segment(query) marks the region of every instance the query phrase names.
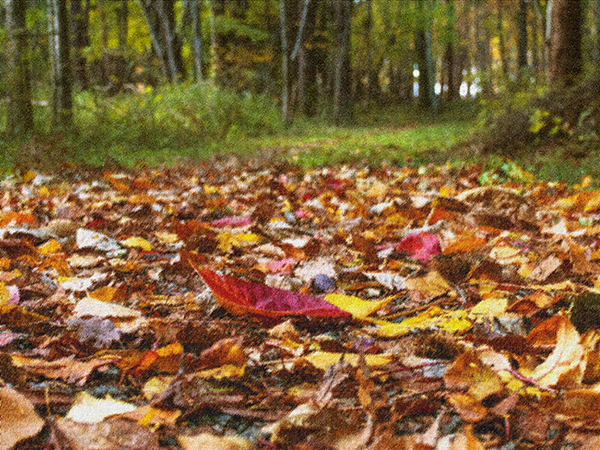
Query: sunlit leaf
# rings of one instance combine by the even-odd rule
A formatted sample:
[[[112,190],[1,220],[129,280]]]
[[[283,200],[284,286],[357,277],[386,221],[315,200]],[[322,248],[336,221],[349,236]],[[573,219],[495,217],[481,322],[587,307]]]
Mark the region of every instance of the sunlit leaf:
[[[556,346],[552,352],[545,361],[532,370],[522,370],[523,375],[527,376],[535,380],[539,384],[546,387],[555,386],[562,375],[575,368],[580,364],[584,353],[584,349],[580,344],[580,336],[576,329],[566,317],[559,316],[561,319],[556,338]]]
[[[349,313],[354,317],[359,318],[364,318],[386,307],[395,297],[389,297],[389,298],[377,301],[367,301],[358,297],[341,294],[328,294],[323,298],[328,302]]]

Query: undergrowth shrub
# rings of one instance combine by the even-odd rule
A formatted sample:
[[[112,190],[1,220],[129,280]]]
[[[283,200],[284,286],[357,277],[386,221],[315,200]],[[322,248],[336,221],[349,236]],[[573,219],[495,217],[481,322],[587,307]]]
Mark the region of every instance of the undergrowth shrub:
[[[577,147],[579,152],[585,152],[597,148],[600,141],[600,72],[589,77],[571,88],[548,91],[547,89],[532,89],[481,101],[483,106],[478,123],[478,134],[479,146],[484,154],[498,154],[512,156],[515,152],[545,145],[568,145],[572,148]]]
[[[123,93],[113,97],[106,97],[93,92],[79,93],[74,101],[78,132],[74,142],[80,147],[101,148],[104,153],[101,157],[118,156],[118,152],[150,152],[154,149],[199,147],[208,143],[223,140],[229,137],[240,139],[250,136],[268,135],[276,132],[281,126],[277,104],[269,97],[251,94],[240,94],[217,88],[210,83],[200,84],[183,84],[172,86],[165,86],[155,90],[151,88],[135,94]]]

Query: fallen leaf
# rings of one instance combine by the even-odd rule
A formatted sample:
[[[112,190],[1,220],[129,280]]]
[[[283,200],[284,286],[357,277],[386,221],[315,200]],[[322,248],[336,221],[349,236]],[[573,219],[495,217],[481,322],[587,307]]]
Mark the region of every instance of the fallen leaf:
[[[219,275],[208,269],[196,267],[192,265],[212,291],[220,305],[236,315],[250,315],[258,318],[284,320],[292,316],[302,316],[328,318],[337,318],[350,317],[350,314],[327,302],[321,298],[249,282],[225,275]]]
[[[5,450],[11,449],[18,443],[23,440],[36,436],[42,429],[44,425],[44,421],[36,412],[31,402],[23,395],[11,387],[5,386],[0,389],[0,402],[2,406],[0,409],[0,449]]]
[[[99,399],[85,392],[80,392],[75,395],[73,404],[65,417],[67,419],[81,423],[97,423],[102,422],[105,418],[116,415],[133,411],[136,409],[136,406],[130,403],[115,400],[108,394],[105,399]]]
[[[237,437],[225,436],[221,437],[206,433],[200,433],[202,434],[191,436],[178,436],[177,439],[181,447],[185,450],[250,450],[252,447],[249,442],[242,438]]]
[[[533,379],[539,384],[546,387],[555,386],[562,375],[575,368],[580,364],[585,351],[580,344],[580,336],[576,329],[566,317],[560,316],[561,318],[556,337],[556,346],[552,352],[545,361],[532,370],[521,369],[522,374]]]
[[[389,303],[396,297],[389,297],[389,298],[377,301],[367,301],[358,297],[341,294],[328,294],[323,298],[328,302],[349,313],[356,318],[363,319],[389,305]]]
[[[112,418],[98,423],[81,423],[66,419],[56,419],[51,423],[53,437],[58,448],[74,450],[160,450],[158,436],[147,428],[130,420],[118,418]]]
[[[395,247],[396,251],[407,252],[412,259],[416,259],[423,263],[428,262],[433,256],[441,253],[439,241],[436,235],[426,232],[419,232],[417,233],[409,234],[400,241]]]

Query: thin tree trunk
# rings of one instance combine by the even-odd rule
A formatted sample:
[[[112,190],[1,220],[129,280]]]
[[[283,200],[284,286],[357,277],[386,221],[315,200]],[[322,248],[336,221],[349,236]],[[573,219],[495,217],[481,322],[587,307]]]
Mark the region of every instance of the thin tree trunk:
[[[97,0],[97,5],[100,23],[101,25],[101,39],[103,50],[108,49],[108,30],[107,26],[106,15],[104,7],[104,0]]]
[[[433,64],[432,45],[430,22],[428,17],[429,11],[425,11],[425,5],[423,0],[417,0],[417,5],[421,19],[417,27],[415,38],[415,47],[417,55],[417,61],[419,72],[419,104],[426,109],[437,109],[437,105],[434,82],[435,77]]]
[[[532,56],[531,71],[533,74],[537,74],[539,70],[540,64],[540,56],[538,44],[539,39],[538,32],[538,20],[537,15],[534,15],[533,19],[531,22],[531,33],[532,37],[531,41],[531,48]]]
[[[176,37],[173,23],[174,5],[171,0],[156,0],[155,4],[157,13],[163,33],[162,32],[165,44],[166,63],[168,64],[169,70],[172,76],[172,81],[176,82],[180,81],[181,75],[177,62],[176,50]]]
[[[491,40],[488,29],[485,23],[487,12],[483,5],[480,4],[475,6],[476,15],[475,26],[475,34],[476,50],[475,61],[478,71],[478,75],[480,79],[479,84],[483,94],[488,96],[492,94],[491,71],[492,61],[490,45],[490,40]]]
[[[127,47],[128,29],[128,18],[129,14],[128,5],[128,0],[121,0],[121,7],[117,15],[118,39],[119,47],[122,52]]]
[[[540,62],[539,63],[538,72],[546,73],[547,62],[546,41],[546,36],[545,38],[547,24],[546,23],[546,16],[542,14],[540,5],[539,0],[534,0],[533,3],[536,16],[541,28],[539,37],[536,37]]]
[[[334,91],[333,118],[336,125],[346,124],[351,122],[353,115],[352,94],[351,90],[352,86],[352,79],[350,59],[350,36],[352,0],[340,0],[335,3],[335,49],[334,72]]]
[[[286,32],[287,34],[286,11],[286,0],[280,0],[280,23],[281,43],[282,65],[282,97],[281,101],[283,122],[287,124],[291,123],[291,112],[289,106],[289,71],[288,67],[289,63],[288,46]]]
[[[551,19],[553,6],[553,0],[548,0],[546,10],[546,21],[545,36],[544,45],[546,66],[546,70],[548,81],[550,78],[550,69],[551,61],[550,63],[551,41],[552,23]]]
[[[501,63],[502,73],[505,78],[507,78],[509,73],[508,68],[508,64],[506,50],[505,35],[503,25],[503,15],[502,17],[503,0],[497,0],[497,27],[496,27],[498,35],[499,54]]]
[[[34,123],[31,99],[30,64],[31,59],[28,44],[26,21],[26,2],[18,0],[5,0],[6,27],[8,36],[8,43],[7,48],[9,69],[8,74],[8,88],[9,101],[7,119],[7,134],[12,135],[23,135],[33,131]]]
[[[87,90],[89,86],[87,71],[87,62],[83,52],[86,47],[89,46],[89,37],[88,32],[90,0],[85,0],[85,7],[82,3],[82,0],[71,0],[71,30],[73,38],[73,75],[74,81],[77,81],[83,90]]]
[[[517,14],[518,36],[518,43],[517,41],[518,52],[517,56],[518,64],[519,76],[522,76],[524,71],[526,71],[528,67],[527,54],[527,49],[528,45],[527,38],[527,0],[519,0],[519,9]]]
[[[551,87],[568,86],[573,85],[576,81],[577,76],[581,73],[582,67],[581,34],[581,4],[580,0],[553,0],[551,20],[552,36],[550,58],[550,77],[549,79]]]
[[[152,0],[140,0],[140,1],[151,39],[153,47],[157,57],[161,62],[161,67],[166,78],[170,81],[173,79],[173,75],[169,67],[165,62],[166,61],[165,50],[162,43],[160,29],[153,6]]]
[[[318,4],[315,0],[309,2],[305,2],[306,8],[306,13],[302,10],[301,21],[303,17],[305,21],[305,27],[301,44],[298,51],[298,86],[297,109],[307,116],[314,116],[316,112],[316,100],[317,92],[316,77],[317,73],[315,59],[315,50],[308,45],[312,40],[315,27],[315,22]]]
[[[55,68],[54,66],[53,89],[52,112],[52,122],[54,127],[62,130],[66,130],[72,128],[72,87],[69,48],[69,32],[66,0],[48,0],[51,28],[52,33],[50,36],[51,50],[54,54]]]
[[[591,0],[591,4],[593,15],[594,23],[594,34],[592,52],[592,58],[597,68],[600,63],[600,0]]]
[[[191,0],[190,4],[192,27],[192,40],[194,52],[194,62],[196,81],[199,82],[203,80],[202,63],[203,59],[202,50],[202,39],[201,6],[201,0]]]

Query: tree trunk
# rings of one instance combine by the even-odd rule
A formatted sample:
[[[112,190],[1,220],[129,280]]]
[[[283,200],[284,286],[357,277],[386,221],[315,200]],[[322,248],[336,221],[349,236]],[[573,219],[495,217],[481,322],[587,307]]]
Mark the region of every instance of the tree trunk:
[[[301,44],[298,51],[298,85],[297,108],[305,115],[310,117],[315,115],[317,111],[317,71],[313,41],[316,16],[318,4],[316,0],[312,0],[304,3],[302,14],[303,16],[306,9],[305,18],[305,27]]]
[[[87,62],[83,53],[85,48],[90,45],[88,30],[89,24],[89,18],[90,0],[86,0],[84,5],[81,0],[71,0],[71,31],[73,38],[73,78],[80,86],[82,90],[88,90],[89,84],[87,70]]]
[[[518,50],[517,58],[519,74],[520,78],[528,68],[527,53],[527,0],[519,0],[519,9],[517,14],[518,36],[518,40],[517,44]]]
[[[581,4],[580,0],[553,0],[552,4],[551,25],[550,75],[549,79],[551,88],[556,88],[562,86],[572,86],[576,81],[577,76],[581,73],[582,67],[581,34]]]
[[[455,77],[456,73],[455,64],[455,44],[456,36],[455,29],[454,0],[446,0],[445,8],[447,12],[445,12],[447,23],[446,37],[447,41],[444,46],[444,50],[442,67],[443,75],[441,78],[442,92],[444,91],[444,86],[446,86],[445,100],[449,102],[456,100],[459,96],[459,88],[456,84]]]
[[[173,76],[167,64],[165,64],[166,59],[165,54],[166,52],[161,37],[160,29],[153,5],[151,0],[140,0],[140,4],[142,8],[152,43],[152,45],[157,57],[161,63],[162,70],[167,80],[172,81]]]
[[[486,25],[487,12],[483,5],[479,4],[474,6],[476,14],[475,27],[475,39],[476,47],[475,64],[478,70],[479,81],[479,85],[483,94],[487,96],[491,95],[492,91],[491,73],[492,63],[490,44],[491,39],[489,31]]]
[[[289,106],[289,54],[287,38],[286,4],[286,0],[280,0],[280,23],[281,43],[282,65],[282,96],[281,103],[283,120],[285,124],[291,123],[291,112]]]
[[[592,59],[597,67],[600,62],[600,0],[591,0],[591,5],[593,13],[594,27],[594,35],[592,51]]]
[[[127,47],[128,29],[128,18],[129,14],[128,5],[128,0],[121,0],[121,7],[117,14],[117,21],[118,37],[119,47],[122,52]]]
[[[547,26],[546,15],[542,14],[541,8],[539,0],[534,0],[533,3],[536,16],[541,28],[540,32],[540,36],[535,35],[538,48],[539,58],[539,66],[536,71],[543,73],[546,73],[547,62],[546,39],[546,30]],[[549,1],[548,5],[551,3]]]
[[[433,63],[432,44],[431,32],[429,16],[429,11],[425,10],[424,0],[417,0],[417,5],[421,19],[417,26],[415,38],[415,48],[417,56],[417,61],[419,73],[419,104],[426,109],[437,109],[437,99],[435,93],[435,75]]]
[[[172,77],[172,81],[177,82],[182,79],[182,75],[181,67],[177,60],[181,57],[176,54],[180,51],[175,30],[174,5],[174,0],[155,0],[155,4],[157,15],[160,21],[162,36],[164,43],[166,62]]]
[[[108,30],[107,26],[106,15],[104,5],[104,0],[97,0],[97,6],[99,17],[101,29],[101,39],[103,51],[108,48]]]
[[[175,82],[180,81],[183,77],[183,64],[181,56],[181,42],[176,32],[175,21],[174,0],[139,0],[142,7],[152,41],[153,47],[159,60],[161,61],[162,68],[165,75],[169,82]]]
[[[502,12],[503,4],[502,0],[497,0],[497,28],[499,53],[501,64],[502,74],[505,79],[508,77],[508,64],[506,50],[505,36],[503,24],[503,19]]]
[[[69,49],[69,32],[66,0],[48,0],[49,26],[51,32],[49,37],[51,54],[54,61],[53,68],[52,122],[53,126],[61,130],[67,130],[71,128],[73,123],[72,116],[72,85]]]
[[[346,124],[350,123],[353,117],[352,88],[352,79],[350,59],[350,39],[351,17],[352,0],[340,0],[335,3],[335,34],[334,87],[333,118],[336,125]]]
[[[191,0],[190,5],[192,28],[192,41],[194,52],[194,56],[195,78],[198,83],[204,79],[203,75],[202,64],[203,60],[202,49],[202,33],[201,10],[201,3],[197,0]]]
[[[26,2],[19,0],[5,0],[6,27],[8,35],[7,53],[9,66],[8,77],[8,88],[9,102],[7,116],[7,134],[12,135],[23,135],[33,131],[34,123],[31,99],[30,64],[31,59],[28,44],[26,21]]]

